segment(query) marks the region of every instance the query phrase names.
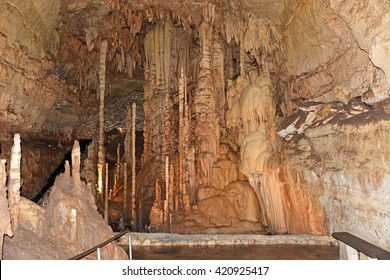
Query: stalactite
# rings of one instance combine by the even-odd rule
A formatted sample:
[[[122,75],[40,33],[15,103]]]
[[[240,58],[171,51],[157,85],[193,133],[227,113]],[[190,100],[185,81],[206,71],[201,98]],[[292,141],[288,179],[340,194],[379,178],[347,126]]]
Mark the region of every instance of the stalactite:
[[[21,177],[20,171],[21,157],[21,140],[19,134],[14,134],[14,144],[11,150],[10,169],[8,189],[9,208],[11,219],[12,229],[13,231],[18,228],[20,212],[20,199]]]
[[[171,73],[170,69],[172,60],[171,52],[176,52],[174,48],[173,40],[175,36],[175,29],[170,21],[156,23],[152,30],[147,33],[144,40],[145,52],[145,87],[144,85],[145,95],[144,110],[145,114],[144,137],[144,144],[143,163],[150,161],[157,155],[166,154],[170,138],[166,136],[170,127],[168,124],[170,115],[165,113],[169,110],[170,97],[168,96],[170,91],[169,87],[170,83]],[[156,113],[155,110],[160,111],[162,109],[163,111]],[[164,114],[164,118],[159,117]]]
[[[76,188],[80,188],[81,184],[80,171],[81,161],[80,156],[81,158],[80,146],[78,141],[76,140],[74,143],[72,150],[72,175],[74,182],[74,184]]]
[[[98,145],[98,162],[97,166],[98,170],[98,190],[101,194],[103,190],[103,170],[105,163],[104,139],[104,100],[106,84],[106,60],[108,44],[107,40],[103,40],[101,43],[100,55],[99,66],[99,101],[100,99],[99,108],[99,122]]]
[[[136,66],[136,62],[132,56],[131,55],[127,55],[126,58],[126,66],[127,72],[126,70],[129,79],[131,79],[133,78],[133,74]]]
[[[132,220],[132,224],[135,228],[136,218],[136,149],[136,145],[135,147],[136,141],[136,103],[132,103],[132,110],[131,139],[132,139],[131,146],[131,153],[132,179],[132,183],[131,187],[132,191],[132,209],[131,214]]]
[[[6,165],[6,160],[2,159],[0,161],[0,209],[1,213],[0,222],[0,260],[2,259],[3,253],[2,255],[3,243],[3,238],[5,234],[12,238],[13,234],[13,233],[11,225],[11,219],[9,210],[8,206],[8,202],[6,192],[6,176],[7,178],[5,163]]]
[[[213,72],[213,77],[216,96],[217,101],[216,102],[216,111],[218,118],[219,127],[226,127],[225,120],[225,83],[224,54],[225,52],[223,42],[218,36],[214,41],[213,46],[213,50],[212,63],[214,71]]]

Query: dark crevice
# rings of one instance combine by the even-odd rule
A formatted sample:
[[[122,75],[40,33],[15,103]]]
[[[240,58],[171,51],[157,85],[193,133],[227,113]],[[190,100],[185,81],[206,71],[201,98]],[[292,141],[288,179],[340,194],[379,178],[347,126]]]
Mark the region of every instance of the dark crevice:
[[[65,162],[68,161],[71,165],[71,155],[72,151],[69,151],[65,156],[63,161],[62,162],[51,175],[48,180],[46,184],[41,190],[32,200],[33,202],[37,203],[42,199],[45,194],[53,185],[57,176],[65,171]],[[82,153],[83,153],[91,142],[92,140],[88,139],[86,140],[81,140],[79,141],[81,154]]]

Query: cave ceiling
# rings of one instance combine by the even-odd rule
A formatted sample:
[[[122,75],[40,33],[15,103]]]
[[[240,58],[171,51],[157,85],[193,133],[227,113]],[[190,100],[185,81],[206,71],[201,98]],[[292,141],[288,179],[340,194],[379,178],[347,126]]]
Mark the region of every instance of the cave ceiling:
[[[109,85],[107,94],[108,98],[129,96],[141,106],[138,106],[137,130],[141,132],[143,124],[143,113],[142,109],[143,97],[144,75],[143,62],[145,58],[144,49],[144,37],[154,23],[161,20],[170,20],[178,28],[186,29],[190,28],[196,31],[202,20],[205,9],[209,9],[209,13],[213,15],[214,26],[225,36],[226,29],[225,24],[226,18],[245,19],[252,17],[257,18],[263,18],[275,24],[279,24],[284,6],[282,0],[261,0],[199,1],[128,1],[116,0],[106,1],[86,0],[82,1],[64,0],[52,5],[51,10],[58,10],[58,16],[35,3],[37,10],[47,11],[44,20],[48,27],[51,25],[55,34],[55,46],[46,52],[55,65],[50,71],[65,81],[71,91],[76,92],[86,92],[85,96],[91,96],[98,88],[97,74],[98,70],[98,59],[101,39],[107,39],[110,44],[107,68],[107,78]],[[86,127],[91,127],[91,122],[79,127],[78,135],[82,137]],[[108,128],[115,126],[115,121],[111,123]]]
[[[203,8],[208,7],[213,15],[214,24],[221,32],[225,32],[225,17],[246,18],[250,17],[265,18],[276,24],[280,24],[280,18],[284,7],[283,0],[240,0],[208,1],[209,5],[205,5],[205,1],[123,1],[117,0],[105,1],[87,0],[81,1],[65,0],[59,2],[59,12],[56,29],[59,38],[58,49],[55,54],[55,59],[57,63],[57,69],[63,70],[68,82],[72,88],[76,89],[81,84],[89,84],[85,87],[96,87],[97,81],[92,77],[96,71],[99,49],[99,43],[102,38],[108,39],[112,47],[109,56],[109,62],[115,62],[108,64],[108,79],[115,89],[127,87],[132,90],[142,90],[143,70],[142,66],[143,52],[143,38],[155,21],[169,19],[175,24],[184,28],[197,28],[202,20]],[[125,69],[125,65],[132,65],[126,59],[133,60],[133,69]],[[130,53],[131,58],[125,56]]]

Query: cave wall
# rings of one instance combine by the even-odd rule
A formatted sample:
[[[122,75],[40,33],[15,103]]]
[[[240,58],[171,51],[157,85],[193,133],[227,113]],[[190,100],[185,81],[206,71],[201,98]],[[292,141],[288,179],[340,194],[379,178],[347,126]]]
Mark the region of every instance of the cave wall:
[[[60,39],[57,30],[59,22],[60,1],[9,1],[1,0],[0,5],[0,128],[1,158],[8,159],[14,133],[20,133],[23,144],[22,152],[23,156],[22,166],[23,180],[22,195],[30,199],[34,198],[48,182],[51,175],[63,161],[65,156],[70,150],[73,139],[79,136],[74,133],[74,128],[87,119],[89,115],[82,117],[80,112],[86,109],[85,104],[90,102],[86,97],[84,101],[80,101],[80,96],[71,90],[66,81],[66,65],[55,62],[60,43]],[[87,133],[84,129],[82,137],[91,137],[93,133]]]
[[[328,1],[288,1],[282,26],[283,42],[282,85],[285,102],[281,105],[284,115],[291,117],[290,124],[301,115],[300,119],[289,129],[298,129],[285,140],[285,152],[297,174],[299,181],[305,180],[326,209],[329,232],[338,231],[348,231],[389,250],[389,240],[390,210],[388,206],[389,196],[387,159],[388,149],[385,144],[388,140],[388,128],[386,124],[389,118],[388,103],[388,58],[389,30],[384,27],[389,20],[387,4],[382,1]],[[309,106],[316,105],[312,101],[320,102],[321,106],[315,109]],[[308,113],[315,119],[309,120]]]

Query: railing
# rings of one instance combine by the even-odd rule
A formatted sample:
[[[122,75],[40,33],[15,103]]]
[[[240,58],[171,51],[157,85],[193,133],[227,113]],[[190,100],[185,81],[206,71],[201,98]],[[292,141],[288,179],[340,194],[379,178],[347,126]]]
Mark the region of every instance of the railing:
[[[374,259],[385,260],[390,260],[390,252],[387,251],[377,246],[362,239],[347,232],[334,232],[332,235],[334,238],[339,240],[347,245],[345,249],[346,249],[347,259],[361,259],[360,252],[367,256]],[[351,248],[355,249],[352,252]],[[340,248],[341,250],[341,245]]]
[[[97,245],[86,251],[71,258],[68,260],[78,260],[96,251],[97,251],[97,255],[99,261],[100,259],[100,249],[113,241],[118,239],[127,233],[128,234],[129,250],[129,259],[132,260],[132,249],[131,232],[127,230],[128,231],[124,231],[105,241]]]

